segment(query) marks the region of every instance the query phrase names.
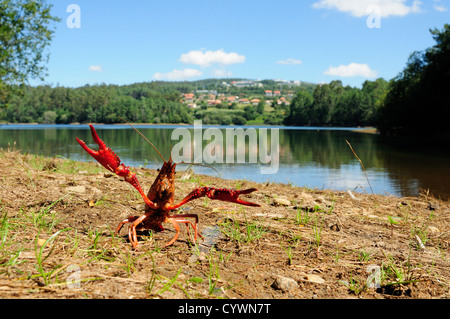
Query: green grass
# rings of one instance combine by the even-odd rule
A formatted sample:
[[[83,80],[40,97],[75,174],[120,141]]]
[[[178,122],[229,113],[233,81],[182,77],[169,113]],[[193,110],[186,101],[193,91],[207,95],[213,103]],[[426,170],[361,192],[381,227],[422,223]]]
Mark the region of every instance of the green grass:
[[[353,278],[353,274],[351,274],[349,282],[343,281],[339,281],[339,282],[347,287],[352,293],[356,295],[360,295],[363,291],[367,289],[367,281],[365,280],[361,280],[361,283],[360,281]]]
[[[280,245],[282,248],[286,253],[288,257],[288,265],[292,265],[292,259],[293,255],[292,246],[288,246],[286,249],[280,242]]]
[[[322,216],[321,221],[320,225],[319,223],[319,216],[317,213],[315,217],[315,222],[312,226],[312,228],[314,236],[314,242],[316,246],[316,255],[318,259],[319,257],[319,251],[321,244],[321,239],[323,224],[324,219]]]
[[[360,252],[358,259],[359,261],[364,262],[368,262],[372,257],[370,253],[371,252],[366,252],[365,249],[362,249]]]
[[[295,206],[297,206],[296,211],[296,223],[300,225],[306,225],[311,220],[312,216],[308,209],[303,210],[301,207],[301,203],[299,206],[295,201]]]
[[[219,271],[219,267],[217,261],[215,261],[212,255],[212,251],[211,249],[211,253],[208,259],[209,264],[208,283],[208,291],[209,295],[211,295],[218,290],[216,288],[217,282],[220,278]]]
[[[410,254],[407,260],[401,263],[397,262],[392,256],[388,255],[383,251],[382,251],[386,259],[386,262],[383,262],[381,269],[381,279],[384,286],[403,285],[413,283],[418,281],[414,275],[412,271],[412,265],[410,261]]]
[[[55,244],[51,247],[49,252],[45,253],[44,252],[48,245],[52,243],[60,233],[70,230],[67,228],[58,231],[51,236],[39,247],[39,232],[37,236],[36,235],[35,246],[36,263],[35,267],[39,274],[38,276],[42,277],[45,285],[50,285],[50,280],[52,276],[62,265],[58,265],[51,267],[49,271],[46,271],[44,265],[45,260],[50,256],[54,249]],[[37,276],[32,276],[35,277]]]
[[[10,222],[6,213],[1,209],[2,216],[0,224],[0,273],[10,274],[12,269],[17,269],[17,266],[25,262],[24,260],[20,261],[18,259],[20,254],[23,249],[13,249],[12,247],[16,237],[11,231],[12,226]]]
[[[245,244],[253,242],[260,238],[267,233],[268,226],[266,227],[260,224],[255,221],[251,222],[247,219],[244,208],[240,207],[239,209],[242,214],[244,218],[244,222],[242,227],[237,219],[231,220],[226,218],[226,221],[219,224],[221,226],[221,230],[226,236],[235,241],[239,243],[245,243]]]
[[[66,195],[53,202],[49,205],[40,209],[36,213],[34,208],[30,209],[28,216],[28,218],[33,225],[38,229],[46,229],[47,232],[51,232],[56,225],[58,225],[61,221],[57,212],[53,211],[52,212],[52,208],[65,198],[69,195]]]

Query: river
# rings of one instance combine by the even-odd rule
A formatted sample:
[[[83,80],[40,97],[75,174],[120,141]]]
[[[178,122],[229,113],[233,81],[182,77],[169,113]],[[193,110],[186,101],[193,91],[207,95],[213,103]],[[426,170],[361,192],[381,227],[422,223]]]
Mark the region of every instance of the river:
[[[269,148],[266,154],[276,155],[278,163],[274,166],[275,158],[265,165],[255,153],[259,154],[261,147],[261,140],[253,141],[246,137],[244,145],[236,139],[233,144],[225,139],[227,129],[236,132],[236,127],[203,126],[203,130],[193,130],[191,126],[155,125],[137,125],[136,127],[149,139],[167,160],[172,148],[180,145],[181,138],[172,139],[173,130],[182,128],[182,132],[190,132],[193,141],[195,132],[201,132],[201,151],[212,141],[204,137],[205,130],[209,128],[219,128],[224,138],[223,148],[216,148],[214,155],[222,154],[223,163],[208,163],[220,173],[220,177],[228,179],[245,179],[257,182],[276,182],[311,188],[351,191],[402,196],[415,196],[426,190],[438,198],[450,199],[450,150],[414,140],[387,141],[375,134],[356,132],[357,128],[267,127],[241,127],[245,130],[255,131],[257,137],[262,137],[261,132],[266,131]],[[81,138],[92,148],[96,147],[91,137],[88,125],[23,125],[5,124],[0,126],[0,148],[6,148],[15,144],[15,148],[26,152],[48,156],[57,156],[76,160],[87,161],[92,159],[78,144],[75,137]],[[162,165],[162,160],[154,149],[127,125],[96,125],[99,135],[117,154],[127,166],[143,166],[155,169]],[[178,165],[178,170],[189,168],[200,174],[218,175],[216,171],[208,167],[183,165]],[[278,152],[271,152],[270,142],[275,139],[276,129]],[[226,161],[226,154],[232,147],[236,156],[233,161]],[[244,163],[237,163],[237,154],[244,149],[245,158]],[[360,163],[348,145],[347,140],[363,164],[367,175],[365,175]],[[271,174],[262,174],[262,168],[272,166]],[[253,155],[258,159],[254,164],[251,159]]]

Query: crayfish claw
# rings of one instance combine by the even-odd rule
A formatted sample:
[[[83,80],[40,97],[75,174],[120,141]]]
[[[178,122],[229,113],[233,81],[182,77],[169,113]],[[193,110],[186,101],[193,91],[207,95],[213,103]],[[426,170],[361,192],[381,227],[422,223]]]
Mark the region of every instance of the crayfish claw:
[[[195,189],[184,198],[178,204],[170,206],[168,209],[172,210],[177,208],[192,200],[202,197],[206,196],[211,199],[216,200],[226,201],[240,204],[248,206],[260,207],[260,205],[255,203],[250,202],[240,199],[239,196],[243,194],[248,194],[258,190],[254,188],[243,190],[238,190],[221,188],[207,187],[201,187],[196,189]]]
[[[248,206],[260,207],[260,205],[255,203],[250,202],[240,199],[239,196],[243,194],[248,194],[258,190],[255,188],[248,189],[244,190],[224,189],[208,188],[207,192],[206,190],[206,195],[211,199],[213,199],[225,201],[232,202]]]
[[[93,138],[95,142],[99,147],[98,151],[93,150],[86,145],[84,141],[80,140],[78,137],[76,139],[83,149],[94,158],[103,166],[111,172],[118,173],[118,169],[120,166],[121,161],[119,157],[101,140],[93,126],[89,125],[91,132]]]
[[[83,149],[103,166],[110,171],[122,177],[134,187],[136,188],[143,198],[146,204],[153,208],[157,208],[156,204],[149,200],[142,190],[138,181],[135,174],[128,167],[121,163],[120,158],[101,140],[93,126],[89,124],[92,136],[94,140],[99,147],[98,151],[93,150],[86,145],[84,141],[83,141],[77,137],[76,139]]]

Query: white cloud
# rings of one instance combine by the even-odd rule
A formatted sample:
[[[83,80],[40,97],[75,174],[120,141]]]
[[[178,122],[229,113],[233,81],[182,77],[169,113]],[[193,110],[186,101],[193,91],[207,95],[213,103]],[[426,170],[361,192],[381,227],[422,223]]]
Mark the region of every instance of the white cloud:
[[[192,78],[201,76],[203,74],[200,70],[192,69],[176,70],[176,69],[172,71],[167,73],[155,73],[153,76],[154,79],[159,80],[170,80],[174,81],[179,80],[186,80]]]
[[[420,11],[420,6],[422,3],[418,0],[414,0],[411,5],[407,5],[408,0],[320,0],[311,5],[317,9],[335,9],[341,12],[349,13],[353,16],[358,17],[369,16],[374,13],[374,8],[379,8],[378,12],[380,13],[381,17],[400,16],[404,16],[412,13],[416,13]]]
[[[448,10],[445,6],[441,5],[439,5],[435,4],[434,7],[434,9],[440,12],[446,12]]]
[[[103,70],[102,66],[100,65],[90,65],[89,67],[89,71],[96,72],[102,72]]]
[[[217,69],[213,71],[213,76],[219,78],[231,77],[232,75],[231,71],[221,70],[222,69]]]
[[[234,52],[226,53],[221,49],[216,51],[209,51],[211,50],[205,52],[201,50],[194,50],[187,53],[181,55],[179,61],[186,64],[191,64],[198,65],[203,67],[207,67],[213,64],[232,65],[230,64],[243,63],[245,60],[245,56],[238,54]]]
[[[302,61],[297,59],[289,58],[283,60],[279,60],[275,63],[279,64],[290,65],[297,65],[302,64]]]
[[[442,12],[446,12],[448,10],[446,6],[444,5],[443,5],[441,0],[433,0],[433,1],[435,4],[433,6],[436,11]]]
[[[349,65],[343,65],[336,67],[329,66],[331,67],[323,73],[332,76],[347,77],[354,77],[361,76],[367,78],[376,78],[378,75],[377,71],[371,70],[369,66],[365,64],[350,63]]]

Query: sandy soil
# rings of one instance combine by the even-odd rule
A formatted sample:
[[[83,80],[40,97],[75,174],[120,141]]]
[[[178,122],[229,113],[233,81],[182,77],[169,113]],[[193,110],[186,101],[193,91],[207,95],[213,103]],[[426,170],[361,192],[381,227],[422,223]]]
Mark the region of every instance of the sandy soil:
[[[199,214],[199,230],[205,238],[194,245],[183,226],[179,240],[171,247],[161,248],[176,234],[171,224],[164,224],[166,229],[161,232],[143,231],[138,233],[139,249],[133,251],[127,237],[127,226],[115,237],[114,232],[118,223],[130,215],[141,215],[144,203],[132,186],[95,163],[84,163],[56,158],[47,158],[0,149],[0,298],[256,298],[335,298],[339,299],[358,298],[372,299],[395,298],[449,298],[450,203],[440,201],[428,195],[405,198],[323,190],[314,190],[278,184],[258,184],[243,180],[230,181],[183,171],[177,172],[175,202],[198,186],[242,189],[256,187],[258,191],[246,196],[249,201],[259,203],[262,207],[246,207],[226,202],[198,199],[183,206],[178,213]],[[150,187],[158,171],[143,168],[134,168],[145,191]]]

